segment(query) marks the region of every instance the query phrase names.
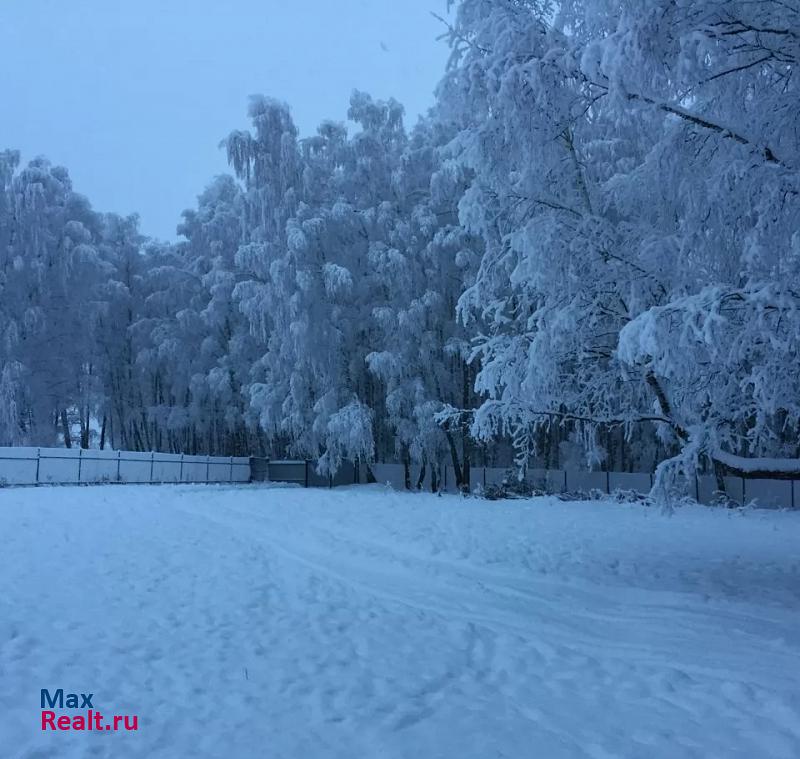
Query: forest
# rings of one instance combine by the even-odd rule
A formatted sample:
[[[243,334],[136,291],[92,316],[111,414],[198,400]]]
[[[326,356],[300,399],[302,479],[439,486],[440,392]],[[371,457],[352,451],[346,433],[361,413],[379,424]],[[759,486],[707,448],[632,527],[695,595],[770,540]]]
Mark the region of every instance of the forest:
[[[737,0],[459,0],[443,31],[452,52],[428,114],[406,126],[402,104],[354,90],[343,121],[324,121],[310,137],[299,134],[288,105],[260,95],[249,102],[248,125],[222,139],[232,173],[213,178],[179,221],[175,244],[145,238],[136,219],[98,211],[71,183],[68,170],[38,157],[23,165],[16,150],[0,151],[0,445],[56,445],[230,455],[302,456],[318,459],[321,472],[334,472],[344,459],[406,462],[422,468],[452,464],[460,482],[468,483],[470,464],[566,466],[656,472],[660,488],[697,471],[787,477],[800,474],[800,11],[795,2]]]

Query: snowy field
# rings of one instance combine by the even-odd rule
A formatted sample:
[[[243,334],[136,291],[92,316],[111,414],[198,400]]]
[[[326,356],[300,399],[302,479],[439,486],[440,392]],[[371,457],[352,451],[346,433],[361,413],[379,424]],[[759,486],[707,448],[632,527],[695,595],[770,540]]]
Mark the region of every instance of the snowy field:
[[[330,491],[248,486],[92,487],[0,490],[0,743],[3,757],[292,758],[535,759],[637,757],[797,758],[800,754],[800,513],[682,509],[672,517],[640,507],[602,503],[564,503],[548,498],[518,503],[394,493],[376,485]],[[104,713],[139,715],[138,732],[41,732],[41,688],[93,694],[93,706]]]

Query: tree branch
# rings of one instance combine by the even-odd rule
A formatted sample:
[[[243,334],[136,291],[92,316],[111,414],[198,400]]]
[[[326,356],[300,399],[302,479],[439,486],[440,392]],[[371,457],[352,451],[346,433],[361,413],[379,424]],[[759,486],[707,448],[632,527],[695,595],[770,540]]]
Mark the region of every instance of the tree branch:
[[[730,128],[721,125],[677,105],[658,101],[647,96],[635,93],[626,93],[625,96],[628,100],[639,101],[649,104],[660,110],[675,116],[687,122],[719,134],[723,137],[734,141],[740,144],[753,148],[769,162],[783,166],[786,166],[775,154],[770,147],[766,145],[762,146],[758,145],[743,135]],[[589,82],[591,85],[607,91],[609,86],[594,82]]]

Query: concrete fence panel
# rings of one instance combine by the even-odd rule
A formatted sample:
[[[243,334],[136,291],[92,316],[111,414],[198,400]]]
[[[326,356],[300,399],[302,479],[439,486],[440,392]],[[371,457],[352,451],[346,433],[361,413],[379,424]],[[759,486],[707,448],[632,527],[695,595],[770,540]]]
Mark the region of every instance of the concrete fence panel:
[[[36,483],[39,466],[38,448],[0,448],[0,484],[13,485]]]
[[[547,470],[544,479],[546,491],[552,493],[559,493],[568,492],[569,486],[567,472],[563,470]]]
[[[229,482],[232,480],[231,475],[231,469],[230,462],[218,457],[216,458],[212,458],[209,463],[209,469],[208,482],[213,483],[218,483]]]
[[[153,458],[151,453],[141,452],[122,452],[119,462],[119,481],[124,483],[137,484],[147,483],[151,482],[151,470],[153,462]]]
[[[743,502],[745,493],[744,486],[744,481],[739,477],[724,477],[725,486],[727,495],[735,501],[739,503]]]
[[[355,483],[355,466],[353,462],[348,461],[344,461],[342,465],[335,475],[332,478],[331,483],[333,487],[351,485]]]
[[[529,468],[526,473],[525,480],[534,488],[542,490],[551,490],[547,469]],[[511,479],[516,479],[516,472],[512,469],[509,474]],[[561,489],[560,487],[558,493]]]
[[[153,464],[153,482],[175,483],[183,481],[183,473],[181,463],[182,455],[178,454],[168,454],[158,453],[154,455]]]
[[[267,481],[269,478],[269,460],[263,457],[250,457],[249,462],[250,476],[252,481],[256,482]]]
[[[759,508],[791,508],[793,482],[789,480],[745,479],[743,483],[745,503],[754,502]]]
[[[310,461],[308,465],[308,487],[330,487],[330,479],[328,475],[322,475],[317,472],[317,461]]]
[[[82,452],[80,464],[81,473],[80,482],[117,482],[117,463],[120,453],[116,451],[106,451],[86,450]]]
[[[208,459],[206,456],[196,455],[190,456],[188,455],[183,457],[182,476],[182,482],[191,482],[206,481],[208,470]]]
[[[509,474],[509,468],[493,467],[487,467],[484,469],[485,473],[485,478],[487,487],[492,486],[500,486]]]
[[[39,453],[40,460],[39,473],[39,482],[43,483],[64,484],[78,483],[81,479],[83,462],[78,462],[81,455],[81,449],[60,449],[40,448]]]
[[[589,493],[594,490],[605,493],[609,492],[609,484],[607,472],[573,471],[567,472],[567,491],[573,493]]]
[[[610,492],[614,492],[619,490],[626,491],[631,491],[645,495],[651,490],[651,474],[644,473],[609,472],[609,480]]]
[[[374,477],[377,483],[382,484],[388,484],[395,489],[401,490],[405,488],[405,477],[403,464],[374,464],[371,466]]]
[[[306,485],[306,471],[307,463],[302,460],[287,460],[285,461],[269,461],[267,468],[267,481],[297,483],[302,485]]]
[[[695,497],[698,502],[705,504],[711,503],[714,499],[717,490],[716,477],[709,475],[704,475],[696,477],[695,493]]]
[[[231,482],[245,483],[250,481],[250,461],[249,457],[232,457],[231,465],[232,469]]]

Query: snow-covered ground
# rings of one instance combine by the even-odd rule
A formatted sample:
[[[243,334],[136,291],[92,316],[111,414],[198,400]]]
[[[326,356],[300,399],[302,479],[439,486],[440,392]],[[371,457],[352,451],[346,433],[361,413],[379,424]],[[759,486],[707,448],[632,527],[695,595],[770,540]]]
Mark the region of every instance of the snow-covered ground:
[[[800,757],[800,513],[682,509],[672,517],[642,507],[604,503],[565,503],[549,498],[509,503],[394,493],[376,485],[330,491],[246,486],[93,487],[0,490],[0,751],[4,757],[290,758],[419,759],[609,757]],[[138,732],[41,732],[41,688],[92,694],[96,711],[139,716]]]

